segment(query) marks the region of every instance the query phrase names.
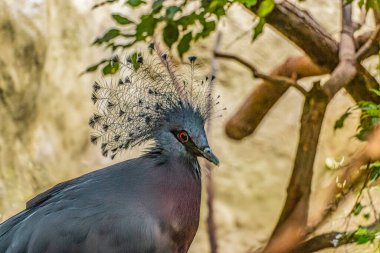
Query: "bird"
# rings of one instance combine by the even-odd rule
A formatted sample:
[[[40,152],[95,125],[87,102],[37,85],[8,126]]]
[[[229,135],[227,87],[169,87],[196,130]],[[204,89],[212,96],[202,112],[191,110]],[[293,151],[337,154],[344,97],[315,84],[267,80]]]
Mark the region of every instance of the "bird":
[[[58,184],[27,202],[26,209],[0,224],[0,252],[9,253],[183,253],[188,251],[198,229],[200,217],[201,189],[202,170],[198,158],[203,157],[215,165],[219,165],[219,160],[209,146],[204,124],[215,115],[214,105],[218,103],[211,93],[214,76],[198,77],[194,73],[197,66],[195,55],[190,57],[186,67],[190,67],[190,74],[180,74],[170,59],[169,55],[151,44],[148,53],[136,52],[129,54],[123,61],[116,57],[109,64],[119,67],[118,76],[94,82],[91,98],[95,105],[96,110],[89,120],[89,125],[93,128],[90,141],[99,146],[103,155],[112,158],[133,147],[146,143],[147,147],[141,156],[106,167]]]

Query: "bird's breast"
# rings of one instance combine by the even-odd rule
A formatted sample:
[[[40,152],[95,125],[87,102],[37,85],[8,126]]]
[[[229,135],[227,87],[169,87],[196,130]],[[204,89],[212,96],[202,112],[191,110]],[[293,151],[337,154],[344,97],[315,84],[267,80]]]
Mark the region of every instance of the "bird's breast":
[[[200,209],[200,191],[198,195],[198,193],[194,191],[187,191],[185,186],[184,189],[180,190],[176,192],[172,192],[171,197],[166,199],[163,203],[162,202],[163,206],[162,210],[165,210],[161,217],[161,228],[163,233],[168,235],[177,247],[179,253],[183,251],[178,249],[187,249],[190,245],[197,231],[199,223]]]
[[[169,234],[175,244],[179,245],[180,248],[190,246],[198,228],[200,213],[201,191],[201,179],[194,177],[193,171],[181,172],[181,168],[176,167],[167,177],[162,181],[162,185],[159,187],[160,191],[160,210],[162,210],[160,217],[161,228],[163,232]]]

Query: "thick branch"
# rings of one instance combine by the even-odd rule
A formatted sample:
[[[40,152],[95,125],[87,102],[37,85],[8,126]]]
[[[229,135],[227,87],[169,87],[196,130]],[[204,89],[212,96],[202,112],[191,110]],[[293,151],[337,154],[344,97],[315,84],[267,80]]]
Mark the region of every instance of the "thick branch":
[[[321,128],[325,112],[328,102],[328,98],[319,85],[315,85],[306,99],[301,119],[300,138],[292,175],[288,186],[287,197],[282,213],[274,231],[264,251],[266,253],[275,253],[288,252],[303,239],[306,234],[305,229],[307,225],[309,201],[310,196],[314,162],[320,133]]]
[[[274,84],[267,81],[265,81],[260,84],[255,89],[239,109],[235,115],[229,120],[226,126],[226,132],[229,137],[235,139],[241,139],[251,134],[257,127],[270,109],[287,90],[289,86],[281,83]],[[272,70],[270,76],[280,76],[297,79],[310,76],[320,75],[326,73],[317,66],[308,57],[303,56],[299,57],[290,57],[283,63]]]
[[[306,57],[292,57],[272,71],[270,75],[289,77],[298,79],[304,77],[325,74],[330,72],[338,63],[338,45],[320,26],[307,12],[301,10],[296,6],[291,3],[284,1],[276,5],[274,10],[267,18],[267,22],[282,33],[308,54],[312,58]],[[228,136],[234,139],[241,139],[251,134],[257,127],[270,109],[286,91],[289,86],[281,85],[276,86],[268,82],[263,82],[258,86],[243,104],[235,115],[228,122],[226,128],[226,132]],[[344,87],[356,101],[366,100],[371,101],[380,102],[380,98],[368,90],[379,86],[376,80],[360,63],[357,67],[359,74]],[[360,47],[372,36],[368,33],[358,37],[355,44]],[[378,47],[377,43],[373,43],[371,48],[362,57],[368,56],[378,52]],[[313,62],[319,63],[322,67],[317,66]],[[251,8],[250,11],[255,12],[256,8]]]
[[[294,4],[287,1],[283,1],[277,4],[273,10],[266,18],[267,23],[274,27],[277,30],[304,51],[311,59],[315,63],[321,67],[332,71],[338,63],[338,44],[320,25],[307,11],[301,9]],[[249,9],[255,14],[259,5],[259,4],[258,4]]]
[[[357,66],[357,70],[359,74],[356,75],[352,81],[348,83],[345,87],[355,101],[373,101],[377,103],[380,103],[380,97],[375,95],[373,92],[369,92],[370,89],[376,89],[380,86],[379,85],[377,81],[362,65],[358,64]]]
[[[352,9],[351,5],[343,5],[342,1],[342,26],[341,41],[339,45],[339,63],[332,73],[331,77],[325,84],[322,89],[319,85],[315,85],[306,99],[301,120],[300,138],[292,174],[288,187],[288,192],[285,204],[279,220],[266,247],[263,252],[270,253],[290,252],[307,234],[308,213],[314,162],[321,128],[326,108],[329,102],[338,91],[354,78],[356,72],[354,55],[355,51],[354,41],[352,36],[353,32],[352,20],[351,19]]]
[[[333,70],[339,62],[338,53],[338,44],[306,11],[302,10],[295,5],[287,1],[283,1],[277,4],[272,12],[266,17],[267,23],[277,30],[300,48],[310,57],[312,61],[320,66],[329,72]],[[373,77],[368,79],[368,71],[359,71],[357,76],[347,84],[346,89],[356,101],[369,100],[376,102],[380,102],[379,97],[373,96],[369,90],[363,88],[363,81],[371,81],[366,83],[366,88],[378,88],[378,83]],[[362,44],[366,36],[359,36],[357,44]],[[377,52],[374,44],[369,53],[373,54]],[[258,7],[253,7],[249,9],[252,13],[256,13]],[[359,64],[359,68],[364,68]],[[362,76],[365,72],[367,76]]]
[[[316,236],[300,244],[297,248],[293,250],[293,253],[310,253],[318,251],[323,249],[335,247],[334,248],[347,244],[348,244],[353,242],[352,237],[353,236],[348,236],[353,233],[353,231],[348,233],[340,232],[331,232],[324,234]],[[338,241],[337,238],[342,238]]]
[[[353,34],[354,30],[353,27],[351,14],[352,14],[352,4],[348,4],[343,7],[342,14],[342,25],[341,40],[339,46],[339,63],[332,73],[330,79],[326,82],[324,86],[324,90],[328,95],[331,99],[335,95],[337,91],[346,86],[355,76],[357,72],[356,66],[355,49],[355,43],[353,38]]]
[[[310,253],[329,248],[335,248],[339,247],[343,245],[349,244],[354,242],[354,237],[355,231],[345,232],[337,232],[333,231],[335,232],[331,232],[324,234],[318,235],[302,243],[296,248],[291,253]],[[374,230],[378,231],[380,228],[380,222],[377,221],[366,227],[365,228],[369,230]]]

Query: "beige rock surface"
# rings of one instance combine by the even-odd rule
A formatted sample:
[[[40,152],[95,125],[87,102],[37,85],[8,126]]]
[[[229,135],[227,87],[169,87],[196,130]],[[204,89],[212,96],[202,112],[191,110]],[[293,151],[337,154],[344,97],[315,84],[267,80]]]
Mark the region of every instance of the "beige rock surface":
[[[79,75],[86,67],[100,59],[106,54],[102,49],[90,47],[92,40],[112,24],[108,16],[113,8],[108,8],[91,11],[92,0],[48,0],[0,0],[0,213],[4,219],[23,209],[26,201],[36,194],[59,182],[105,166],[113,162],[101,157],[98,149],[90,145],[88,139],[90,128],[86,125],[93,108],[90,100],[91,84],[96,77],[92,75]],[[219,240],[221,252],[246,252],[249,247],[259,247],[269,235],[276,222],[282,207],[296,149],[300,116],[303,98],[295,90],[289,90],[270,112],[255,134],[239,142],[228,139],[224,133],[223,124],[260,80],[252,80],[251,73],[237,64],[225,61],[219,61],[217,92],[221,94],[228,111],[223,118],[214,121],[211,143],[221,160],[221,166],[214,170],[216,193],[216,212]],[[299,55],[300,51],[266,26],[266,32],[253,44],[249,44],[253,17],[237,6],[232,8],[220,27],[223,33],[222,49],[243,56],[254,64],[262,71],[268,71],[285,60],[288,56]],[[323,169],[325,157],[339,158],[350,153],[357,144],[352,138],[357,118],[349,119],[346,129],[333,133],[334,121],[353,103],[344,92],[340,92],[329,108],[324,124],[316,164],[315,190],[331,175]],[[335,0],[307,1],[304,5],[336,38],[339,34],[339,24]],[[203,220],[190,252],[208,252],[207,236]],[[212,38],[196,45],[191,53],[199,56],[207,62],[213,42]],[[137,149],[128,153],[121,159],[127,159],[141,152]],[[302,81],[305,87],[310,87],[311,79]],[[331,222],[326,229],[334,228],[335,223]],[[207,215],[203,204],[202,217]],[[336,216],[338,221],[342,214]]]

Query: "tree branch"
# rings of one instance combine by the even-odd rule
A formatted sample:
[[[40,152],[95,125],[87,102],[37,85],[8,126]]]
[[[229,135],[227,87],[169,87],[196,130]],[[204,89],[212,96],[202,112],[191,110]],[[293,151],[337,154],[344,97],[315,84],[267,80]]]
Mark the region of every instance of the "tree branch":
[[[332,73],[330,78],[325,84],[323,88],[327,95],[331,98],[335,95],[337,91],[346,86],[355,76],[357,72],[356,66],[355,49],[355,45],[353,35],[354,30],[352,20],[352,5],[348,4],[344,5],[342,1],[343,8],[342,13],[342,25],[341,40],[339,46],[339,63]]]
[[[338,45],[320,26],[307,12],[299,9],[294,5],[286,1],[276,4],[273,13],[269,14],[266,21],[282,33],[312,57],[311,60],[308,56],[298,57],[291,57],[282,64],[273,69],[270,75],[289,77],[298,79],[304,77],[325,74],[329,73],[338,63]],[[226,126],[226,132],[229,137],[235,139],[241,139],[251,134],[257,127],[270,109],[285,92],[289,87],[286,85],[278,85],[275,87],[269,82],[263,82],[256,88],[239,109],[237,113],[229,120]],[[344,87],[356,101],[366,100],[380,103],[380,98],[369,91],[369,89],[378,87],[377,80],[364,68],[359,63],[357,67],[359,74]],[[358,37],[355,44],[359,47],[363,45],[372,36],[368,33]],[[377,43],[373,43],[372,46],[363,57],[367,57],[378,52],[379,48]],[[320,62],[322,68],[312,62]],[[252,8],[248,10],[254,12],[258,9]],[[325,43],[318,43],[319,39]],[[365,85],[366,89],[362,86]]]
[[[356,74],[355,60],[354,56],[355,48],[353,37],[353,29],[351,17],[352,13],[352,9],[351,5],[344,5],[342,0],[342,26],[341,41],[339,45],[339,63],[332,73],[330,78],[321,89],[320,85],[315,85],[306,99],[301,120],[301,126],[299,143],[292,174],[288,187],[288,192],[285,204],[278,222],[263,253],[284,253],[291,252],[298,243],[304,239],[307,234],[307,228],[309,204],[313,174],[314,161],[315,157],[321,128],[326,108],[329,102],[340,89],[353,79]]]
[[[301,119],[301,126],[299,143],[295,160],[292,174],[287,191],[287,198],[282,213],[267,245],[263,252],[266,253],[278,253],[289,252],[305,237],[308,217],[309,202],[313,172],[314,161],[318,144],[320,132],[325,112],[328,102],[328,98],[319,85],[315,85],[306,99]]]
[[[282,1],[276,5],[271,13],[266,16],[266,22],[272,26],[300,48],[310,57],[312,61],[321,67],[331,71],[339,63],[338,56],[338,44],[320,25],[307,11],[301,9],[294,4],[288,1]],[[258,1],[258,3],[249,9],[251,12],[256,13],[262,1]]]
[[[315,231],[326,219],[330,215],[332,211],[336,209],[338,205],[348,192],[364,179],[368,173],[368,171],[360,169],[363,165],[376,160],[380,160],[380,126],[378,126],[372,132],[364,148],[356,152],[349,163],[342,168],[336,176],[332,177],[331,181],[327,187],[319,190],[316,199],[318,202],[313,204],[315,206],[309,222],[309,232]],[[345,187],[341,188],[337,187],[336,178],[342,183],[345,182]]]
[[[230,138],[237,139],[241,139],[251,134],[257,127],[270,109],[287,90],[290,86],[279,83],[275,85],[267,80],[258,85],[230,120],[226,123],[226,133]],[[325,74],[322,69],[315,65],[308,57],[301,56],[299,57],[291,57],[281,64],[273,69],[270,73],[270,75],[277,76],[281,76],[295,79],[296,80],[305,77]]]
[[[380,26],[379,24],[371,34],[370,38],[362,45],[356,53],[355,56],[358,62],[362,60],[367,58],[372,52],[375,45],[378,47],[379,43],[380,35]]]
[[[366,32],[356,37],[355,38],[355,44],[357,49],[358,49],[364,45],[371,37],[374,33],[376,31],[368,31],[370,32]],[[358,62],[359,62],[369,57],[378,53],[380,49],[379,45],[379,41],[373,41],[373,42],[367,52],[361,56],[362,57],[357,58]]]
[[[319,235],[316,236],[303,242],[292,251],[292,253],[310,253],[329,248],[336,248],[346,244],[354,243],[354,235],[356,231],[344,232],[336,232],[331,232]],[[375,222],[363,228],[370,230],[374,230],[378,231],[380,228],[380,221],[375,221]]]
[[[329,72],[336,68],[337,64],[339,63],[338,50],[338,43],[327,33],[323,29],[318,22],[313,19],[307,12],[299,8],[295,5],[287,1],[283,1],[277,4],[274,9],[266,18],[267,23],[277,30],[287,38],[294,43],[308,55],[314,63],[318,64],[325,71]],[[363,82],[366,81],[366,88],[378,88],[378,83],[373,77],[369,78],[369,73],[360,65],[357,67],[365,70],[359,71],[355,78],[348,83],[345,87],[349,93],[356,101],[369,100],[380,103],[379,97],[373,96],[369,90],[363,89]],[[256,13],[260,2],[260,0],[257,5],[249,9],[252,13]],[[364,37],[359,36],[358,40],[359,44]],[[371,53],[378,52],[372,47]],[[362,76],[365,72],[366,76]]]
[[[307,91],[300,85],[294,80],[286,77],[273,75],[267,75],[262,73],[258,71],[256,67],[249,63],[245,60],[235,55],[220,52],[216,51],[214,53],[216,57],[233,60],[243,65],[249,69],[250,69],[254,77],[263,79],[264,80],[272,83],[273,84],[284,86],[291,86],[295,88],[302,94],[305,96],[307,95]]]

